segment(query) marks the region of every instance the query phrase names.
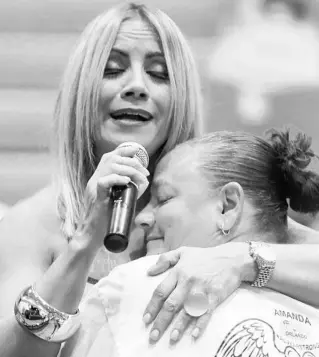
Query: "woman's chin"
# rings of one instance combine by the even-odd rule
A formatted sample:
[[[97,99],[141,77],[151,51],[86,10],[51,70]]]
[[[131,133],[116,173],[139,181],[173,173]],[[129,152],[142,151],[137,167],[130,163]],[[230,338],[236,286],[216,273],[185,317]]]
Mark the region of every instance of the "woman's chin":
[[[147,242],[146,247],[147,252],[146,254],[147,256],[161,254],[166,252],[168,250],[164,247],[164,243],[162,239],[156,239],[158,240],[154,240]]]
[[[117,123],[113,120],[114,121],[108,121],[104,123],[101,129],[101,133],[100,137],[97,141],[97,145],[101,151],[108,152],[115,149],[118,146],[124,142],[136,142],[144,147],[148,152],[150,156],[158,149],[161,144],[159,137],[158,128],[156,126],[154,121],[150,121],[145,123],[137,124],[132,123],[131,125],[127,124],[127,125]]]

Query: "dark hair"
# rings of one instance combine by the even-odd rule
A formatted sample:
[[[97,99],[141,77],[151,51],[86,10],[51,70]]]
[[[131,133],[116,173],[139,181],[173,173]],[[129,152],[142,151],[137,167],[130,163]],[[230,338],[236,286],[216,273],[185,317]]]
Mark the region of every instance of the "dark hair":
[[[315,155],[311,149],[311,138],[302,133],[298,133],[295,139],[291,140],[289,130],[279,131],[272,129],[267,134],[268,140],[248,133],[228,132],[216,132],[191,140],[187,144],[193,146],[200,146],[199,162],[200,168],[213,189],[220,187],[232,181],[238,182],[242,187],[247,197],[256,209],[255,219],[256,227],[263,232],[277,231],[284,233],[286,230],[288,202],[293,210],[306,213],[319,211],[319,175],[306,169]]]

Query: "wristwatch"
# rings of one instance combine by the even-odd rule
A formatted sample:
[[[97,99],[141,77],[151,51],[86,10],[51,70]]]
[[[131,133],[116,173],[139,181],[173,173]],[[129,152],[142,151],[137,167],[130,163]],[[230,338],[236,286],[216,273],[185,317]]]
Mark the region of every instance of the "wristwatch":
[[[249,254],[254,260],[257,266],[258,272],[257,278],[255,280],[251,285],[251,286],[260,288],[266,285],[270,279],[273,273],[275,267],[276,261],[276,257],[274,252],[271,248],[271,246],[265,243],[261,242],[257,242],[249,241]]]

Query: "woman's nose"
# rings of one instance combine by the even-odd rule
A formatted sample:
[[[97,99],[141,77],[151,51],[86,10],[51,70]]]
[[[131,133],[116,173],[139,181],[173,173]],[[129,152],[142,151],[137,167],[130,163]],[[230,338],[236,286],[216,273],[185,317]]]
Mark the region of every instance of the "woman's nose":
[[[149,230],[154,226],[155,222],[155,218],[153,212],[149,210],[144,209],[136,216],[135,220],[135,224],[139,227],[147,231],[148,230]]]
[[[144,79],[142,71],[137,69],[133,71],[132,72],[132,73],[127,84],[123,89],[121,93],[121,97],[122,99],[133,100],[147,100],[149,96],[148,90],[146,86],[145,79]]]

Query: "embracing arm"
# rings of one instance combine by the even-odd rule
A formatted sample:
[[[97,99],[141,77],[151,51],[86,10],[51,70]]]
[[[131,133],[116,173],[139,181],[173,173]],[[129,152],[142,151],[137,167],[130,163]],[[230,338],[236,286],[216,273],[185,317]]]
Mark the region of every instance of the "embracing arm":
[[[0,310],[2,318],[0,320],[0,346],[1,356],[6,357],[41,357],[39,356],[53,357],[57,356],[61,344],[48,342],[34,336],[29,332],[21,328],[16,321],[13,312],[13,306],[18,294],[26,285],[30,285],[35,279],[37,290],[42,297],[52,305],[61,311],[72,313],[76,310],[83,293],[90,265],[87,250],[79,245],[72,243],[67,248],[48,269],[43,276],[41,273],[41,269],[34,264],[29,266],[25,265],[21,266],[19,262],[19,258],[13,262],[14,266],[7,265],[7,269],[1,272],[8,276],[8,280],[1,280],[1,291],[5,291],[1,298]],[[3,255],[1,255],[2,262],[1,266],[4,267]],[[20,259],[23,265],[26,261]],[[42,275],[39,280],[38,275]],[[23,252],[28,254],[28,251]]]
[[[152,330],[159,330],[159,335],[156,339],[160,338],[171,322],[174,315],[181,309],[173,327],[182,335],[190,319],[182,308],[184,301],[192,289],[205,291],[210,301],[210,308],[207,313],[197,319],[193,331],[198,330],[200,335],[211,318],[213,311],[237,289],[242,282],[252,282],[256,279],[257,273],[256,265],[253,259],[249,254],[248,244],[244,242],[231,242],[212,248],[198,248],[184,247],[161,255],[158,261],[149,271],[149,275],[157,275],[172,267],[171,272],[156,289],[145,310],[144,320],[148,323],[153,323]],[[319,233],[295,222],[289,220],[289,234],[291,244],[273,244],[272,248],[276,254],[277,260],[274,274],[266,286],[315,307],[319,307]],[[247,238],[253,240],[253,236]]]
[[[273,244],[272,247],[276,255],[276,266],[273,275],[267,285],[268,288],[275,290],[312,306],[319,307],[319,233],[292,220],[289,220],[289,244]],[[250,282],[254,281],[257,273],[256,266],[254,262],[248,253],[247,247],[241,246],[242,253],[245,258],[242,262],[245,262],[245,267],[244,280]]]
[[[316,245],[304,244],[299,245],[295,244],[291,244],[287,245],[275,245],[273,247],[277,257],[276,267],[273,275],[267,286],[272,289],[280,292],[315,307],[319,307],[319,244]]]
[[[109,204],[110,188],[114,186],[123,186],[133,181],[138,185],[140,197],[147,187],[148,181],[146,177],[149,173],[134,156],[139,148],[135,146],[117,148],[109,153],[103,155],[96,170],[89,180],[85,191],[84,204],[77,230],[70,243],[65,245],[60,251],[58,257],[52,265],[54,234],[60,235],[60,220],[57,216],[55,209],[56,192],[49,190],[50,209],[47,218],[44,207],[49,203],[46,194],[37,196],[30,201],[26,201],[16,208],[12,208],[1,222],[0,229],[0,291],[4,292],[0,298],[0,316],[4,316],[0,323],[0,345],[1,357],[34,357],[41,356],[52,357],[57,355],[60,345],[56,343],[43,341],[22,329],[15,320],[13,313],[14,302],[21,290],[35,282],[35,290],[48,304],[65,313],[73,314],[77,310],[83,294],[90,267],[98,251],[102,247],[108,224],[106,217],[110,217]]]
[[[319,308],[319,232],[313,230],[297,223],[289,219],[289,237],[292,244],[278,245],[276,244],[272,246],[276,254],[277,259],[275,271],[268,285],[269,288],[290,296],[296,299]]]
[[[57,236],[49,236],[45,230],[41,229],[37,221],[40,217],[33,217],[33,214],[26,215],[26,211],[30,209],[28,204],[14,207],[1,223],[0,228],[0,329],[0,356],[5,357],[56,357],[60,348],[60,343],[47,342],[37,337],[25,330],[17,323],[13,311],[15,302],[20,292],[28,286],[35,283],[37,291],[41,297],[58,310],[71,314],[76,311],[84,291],[90,267],[95,255],[99,248],[98,240],[93,240],[89,224],[87,230],[77,235],[68,245],[64,238]],[[52,264],[53,247],[51,242],[59,242],[59,255]]]

